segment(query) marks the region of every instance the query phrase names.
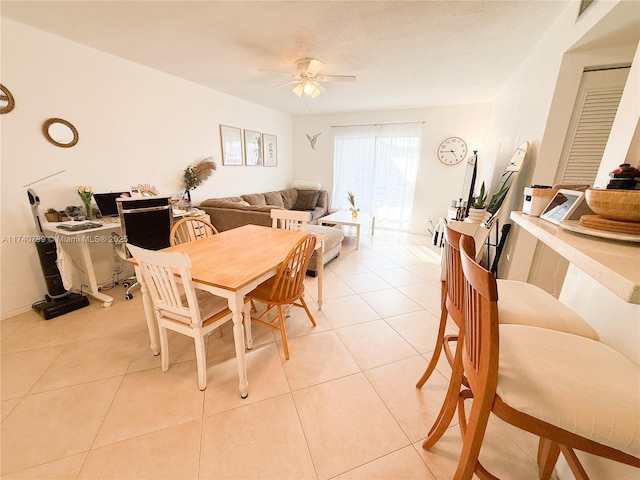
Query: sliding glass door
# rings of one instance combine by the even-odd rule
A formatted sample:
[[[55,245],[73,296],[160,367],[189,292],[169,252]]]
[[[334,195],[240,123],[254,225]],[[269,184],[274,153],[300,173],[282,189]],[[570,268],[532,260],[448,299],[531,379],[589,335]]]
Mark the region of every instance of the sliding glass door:
[[[331,207],[347,210],[351,207],[348,200],[348,192],[353,192],[357,208],[364,212],[376,213],[376,226],[389,229],[408,230],[411,220],[416,178],[419,161],[421,124],[417,123],[391,124],[336,127],[334,150],[334,177]]]

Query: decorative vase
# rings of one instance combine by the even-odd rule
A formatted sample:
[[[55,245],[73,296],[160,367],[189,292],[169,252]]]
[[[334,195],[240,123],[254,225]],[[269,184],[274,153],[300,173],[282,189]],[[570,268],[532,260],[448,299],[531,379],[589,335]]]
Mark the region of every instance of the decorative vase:
[[[352,218],[354,218],[354,219],[358,217],[358,211],[354,209],[354,210],[351,211]]]
[[[90,219],[92,218],[91,199],[85,200],[83,198],[82,202],[83,201],[85,211],[85,215],[86,219]]]
[[[467,219],[469,223],[477,224],[481,223],[484,219],[486,211],[485,209],[471,208],[470,207]]]

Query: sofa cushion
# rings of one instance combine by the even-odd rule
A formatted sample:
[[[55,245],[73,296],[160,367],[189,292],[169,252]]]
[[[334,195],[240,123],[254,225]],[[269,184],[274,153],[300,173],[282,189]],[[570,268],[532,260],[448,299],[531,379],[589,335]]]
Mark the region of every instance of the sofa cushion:
[[[267,205],[271,205],[276,206],[283,208],[284,208],[284,204],[281,192],[277,191],[272,191],[274,192],[270,192],[264,193],[264,197]]]
[[[281,191],[282,198],[283,200],[284,208],[291,210],[295,204],[297,200],[298,194],[298,190],[293,188],[289,188],[291,189],[286,189]]]
[[[242,195],[242,198],[246,201],[251,205],[262,206],[267,204],[264,194],[260,193],[256,194],[252,194]]]
[[[202,202],[199,206],[208,207],[217,207],[221,205],[221,204],[236,203],[244,201],[241,197],[226,197],[222,198],[218,198],[208,199]]]
[[[316,206],[320,193],[318,190],[298,190],[298,197],[294,206],[293,205],[293,210],[299,210],[303,211],[314,210]]]

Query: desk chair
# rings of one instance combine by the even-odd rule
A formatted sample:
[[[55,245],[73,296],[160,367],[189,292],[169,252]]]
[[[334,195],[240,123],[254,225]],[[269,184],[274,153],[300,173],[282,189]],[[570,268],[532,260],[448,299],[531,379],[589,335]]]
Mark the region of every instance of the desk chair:
[[[175,222],[171,230],[169,239],[171,246],[196,240],[200,238],[211,236],[218,233],[218,230],[209,222],[200,218],[190,217],[185,217]]]
[[[149,290],[160,333],[162,371],[167,372],[169,365],[169,356],[167,330],[171,330],[194,338],[198,375],[198,385],[200,390],[204,390],[207,384],[206,355],[204,337],[233,318],[226,299],[195,288],[190,273],[191,261],[187,253],[173,252],[163,252],[148,250],[127,244],[128,249],[137,261],[144,280]]]
[[[310,258],[314,250],[317,238],[311,234],[307,234],[295,245],[280,266],[276,274],[261,284],[247,295],[253,301],[258,301],[267,305],[266,311],[257,317],[252,316],[252,320],[274,329],[280,330],[283,342],[285,358],[289,360],[289,352],[285,324],[285,314],[293,305],[303,307],[314,327],[316,323],[303,297],[304,291],[304,285],[303,281]],[[273,308],[277,308],[279,314],[270,321],[265,319]]]
[[[130,198],[120,198],[116,200],[122,231],[122,236],[126,239],[126,243],[150,250],[159,250],[170,246],[170,234],[173,222],[172,206],[170,202],[170,197],[132,197]],[[135,281],[129,284],[125,294],[127,300],[133,298],[132,290],[140,284]],[[122,258],[127,258],[127,251],[123,249],[117,252]]]
[[[441,351],[443,351],[452,368],[449,386],[442,408],[422,447],[428,449],[438,441],[449,426],[455,413],[458,395],[464,379],[460,356],[462,349],[457,347],[455,357],[450,347],[450,342],[459,341],[458,334],[444,336],[448,316],[450,316],[458,330],[462,329],[465,321],[464,308],[464,277],[461,266],[459,244],[462,234],[448,225],[444,225],[444,234],[441,314],[435,349],[432,357],[424,373],[415,387],[421,388],[435,369]],[[501,324],[514,324],[527,325],[566,332],[598,341],[598,335],[587,322],[553,296],[536,286],[525,282],[506,280],[496,280],[500,295],[500,300],[497,305]],[[467,237],[471,243],[475,244],[473,237]]]
[[[470,480],[476,472],[480,478],[491,478],[478,459],[490,412],[511,424],[539,436],[538,463],[540,479],[549,479],[560,453],[564,455],[576,479],[588,478],[574,451],[579,450],[640,468],[640,368],[620,353],[605,344],[583,337],[553,330],[525,325],[499,324],[498,286],[494,276],[474,261],[475,247],[471,237],[463,236],[459,244],[463,274],[464,308],[465,323],[461,329],[459,340],[463,370],[470,387],[459,394],[458,409],[463,440],[462,451],[454,479]],[[465,412],[464,399],[473,398],[468,420]]]

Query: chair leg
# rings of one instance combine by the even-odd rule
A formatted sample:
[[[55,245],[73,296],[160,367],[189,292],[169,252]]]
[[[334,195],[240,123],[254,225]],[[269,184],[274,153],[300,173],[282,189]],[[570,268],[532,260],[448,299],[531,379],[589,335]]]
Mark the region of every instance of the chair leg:
[[[194,338],[196,355],[198,378],[198,386],[201,391],[205,390],[207,385],[206,355],[204,339],[203,335],[199,335]]]
[[[436,340],[436,344],[430,361],[425,371],[417,383],[415,388],[421,389],[427,380],[431,375],[435,369],[444,344],[443,343],[444,335],[448,313],[445,306],[443,306],[441,314],[439,327]]]
[[[163,372],[167,372],[169,365],[169,351],[167,333],[167,329],[163,326],[159,324],[158,326],[159,328],[160,346],[161,352],[161,367]]]
[[[286,334],[285,321],[283,310],[281,305],[277,305],[280,325],[280,329],[283,342],[283,346],[285,355],[285,359],[289,360],[289,352],[287,338]]]
[[[473,401],[469,417],[469,421],[465,428],[461,424],[461,429],[464,430],[463,445],[457,469],[455,473],[454,478],[458,480],[471,480],[477,467],[479,454],[481,448],[493,402],[493,395],[483,395],[480,397],[475,397]],[[464,409],[461,401],[459,408]]]
[[[301,304],[306,312],[313,326],[316,326],[316,323],[303,297],[300,297]]]
[[[462,359],[462,348],[458,348],[455,355],[454,362],[447,392],[441,409],[423,444],[423,448],[427,450],[436,444],[449,427],[455,413],[462,383],[463,374]]]
[[[540,480],[550,480],[552,474],[560,453],[560,448],[558,444],[548,439],[541,437],[539,441],[537,460]]]
[[[564,445],[558,445],[563,454],[573,474],[577,480],[590,480],[587,474],[576,455],[574,451],[570,448]]]

